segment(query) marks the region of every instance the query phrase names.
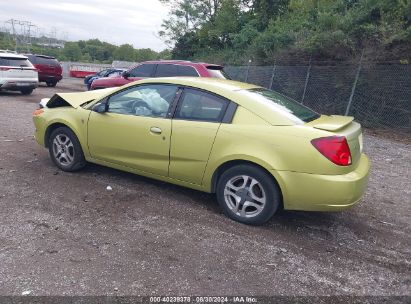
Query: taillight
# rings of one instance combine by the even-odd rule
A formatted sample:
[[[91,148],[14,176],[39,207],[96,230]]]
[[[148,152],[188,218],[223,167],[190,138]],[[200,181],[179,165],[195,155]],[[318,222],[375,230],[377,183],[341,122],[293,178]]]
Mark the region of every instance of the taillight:
[[[341,166],[347,166],[351,164],[351,153],[346,138],[342,136],[333,136],[329,137],[326,137],[314,139],[311,142],[316,149],[323,155],[328,159],[334,163]]]
[[[6,71],[10,69],[11,68],[5,67],[0,67],[0,71]]]

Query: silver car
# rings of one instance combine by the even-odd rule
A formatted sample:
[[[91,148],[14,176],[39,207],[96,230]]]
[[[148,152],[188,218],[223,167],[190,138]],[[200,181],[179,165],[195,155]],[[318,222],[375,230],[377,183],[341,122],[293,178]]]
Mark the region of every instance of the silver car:
[[[38,77],[38,73],[36,69],[30,62],[26,56],[8,52],[4,52],[0,51],[0,90],[19,91],[24,95],[28,95],[32,93],[34,89],[38,87],[39,80]]]

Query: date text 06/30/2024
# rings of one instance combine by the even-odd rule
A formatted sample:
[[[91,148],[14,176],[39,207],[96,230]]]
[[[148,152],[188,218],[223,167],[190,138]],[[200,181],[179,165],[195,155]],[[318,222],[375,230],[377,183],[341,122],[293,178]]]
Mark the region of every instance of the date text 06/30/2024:
[[[198,296],[194,297],[186,296],[154,296],[149,299],[149,303],[258,303],[257,298],[246,296],[247,297],[239,296],[226,297],[220,296]]]

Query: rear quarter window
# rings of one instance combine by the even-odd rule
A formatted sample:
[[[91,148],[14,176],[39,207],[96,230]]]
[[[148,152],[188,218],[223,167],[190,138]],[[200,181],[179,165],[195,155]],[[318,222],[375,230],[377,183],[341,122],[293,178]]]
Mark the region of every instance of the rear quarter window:
[[[257,102],[262,102],[273,108],[278,112],[281,112],[285,115],[296,120],[307,122],[317,119],[320,115],[314,111],[309,108],[290,98],[274,91],[262,88],[251,89],[243,91]]]

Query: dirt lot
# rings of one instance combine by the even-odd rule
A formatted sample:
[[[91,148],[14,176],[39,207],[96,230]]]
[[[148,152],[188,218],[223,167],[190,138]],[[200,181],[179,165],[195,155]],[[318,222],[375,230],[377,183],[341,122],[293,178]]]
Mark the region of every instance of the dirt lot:
[[[373,168],[367,193],[361,203],[347,212],[331,213],[281,212],[263,227],[252,227],[233,222],[221,214],[213,196],[91,164],[83,171],[73,174],[61,172],[53,165],[46,150],[38,146],[33,138],[32,112],[41,98],[51,96],[53,92],[83,90],[80,80],[66,79],[55,88],[40,87],[29,97],[14,93],[0,93],[0,295],[19,295],[24,291],[31,291],[33,295],[95,295],[108,294],[131,295],[321,295],[332,294],[373,295],[411,295],[410,238],[411,230],[410,207],[411,187],[410,180],[411,150],[408,139],[400,141],[369,134],[365,134],[365,151],[372,158]],[[109,184],[114,191],[105,191]]]

